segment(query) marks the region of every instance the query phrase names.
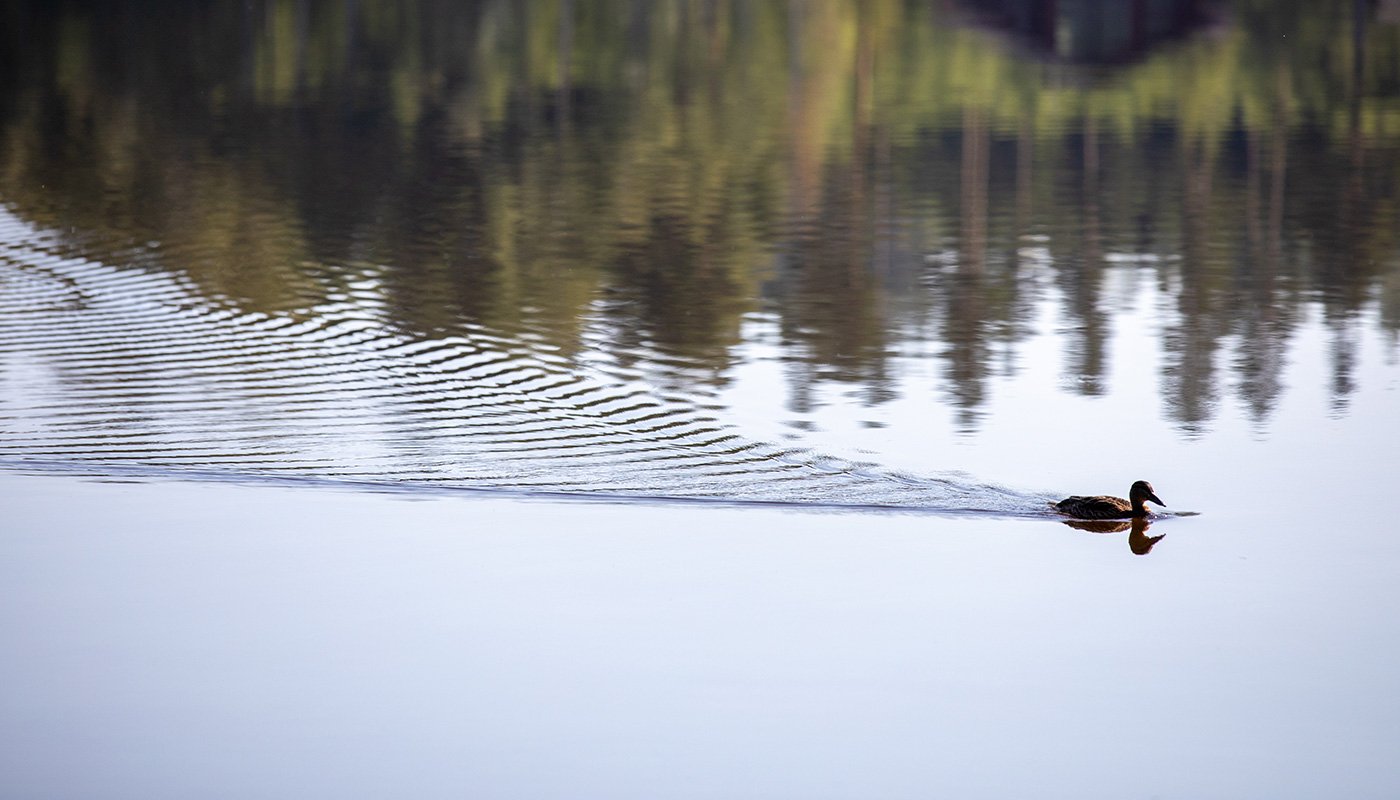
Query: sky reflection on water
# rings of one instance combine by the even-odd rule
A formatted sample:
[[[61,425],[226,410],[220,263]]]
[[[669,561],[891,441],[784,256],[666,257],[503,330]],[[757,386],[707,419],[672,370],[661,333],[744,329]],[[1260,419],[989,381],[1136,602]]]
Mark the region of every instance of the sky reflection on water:
[[[0,784],[20,796],[139,797],[239,796],[432,797],[918,798],[943,793],[964,797],[1391,797],[1399,785],[1400,697],[1388,690],[1400,661],[1392,624],[1400,543],[1364,525],[1336,526],[1327,537],[1292,537],[1287,510],[1261,510],[1254,525],[1222,524],[1220,514],[1151,527],[1167,534],[1147,559],[1133,556],[1117,534],[1082,533],[1052,523],[898,515],[795,514],[774,509],[535,503],[477,495],[418,502],[368,492],[166,481],[116,485],[4,472],[8,519],[0,541],[0,614],[11,650],[0,664]]]

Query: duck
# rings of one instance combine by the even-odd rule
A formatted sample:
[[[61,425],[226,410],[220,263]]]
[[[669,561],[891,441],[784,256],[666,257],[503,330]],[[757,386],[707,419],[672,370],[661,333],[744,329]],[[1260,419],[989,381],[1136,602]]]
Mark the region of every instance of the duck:
[[[1055,508],[1061,513],[1080,519],[1100,520],[1144,517],[1150,514],[1145,504],[1147,500],[1162,506],[1166,505],[1157,495],[1149,482],[1140,480],[1133,483],[1130,489],[1128,500],[1111,496],[1071,496],[1054,504]]]

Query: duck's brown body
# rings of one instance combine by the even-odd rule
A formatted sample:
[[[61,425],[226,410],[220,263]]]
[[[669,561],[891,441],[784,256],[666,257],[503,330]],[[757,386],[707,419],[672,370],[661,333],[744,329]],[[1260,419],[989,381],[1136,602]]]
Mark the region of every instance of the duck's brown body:
[[[1123,519],[1145,515],[1149,513],[1146,508],[1134,509],[1129,501],[1122,498],[1110,496],[1071,496],[1055,504],[1057,509],[1061,512],[1080,519],[1095,520]]]
[[[1130,499],[1108,496],[1072,496],[1054,504],[1056,509],[1060,512],[1076,518],[1093,520],[1122,519],[1147,516],[1149,513],[1144,503],[1149,500],[1160,505],[1165,505],[1155,494],[1150,484],[1145,481],[1138,481],[1133,484],[1130,493]]]

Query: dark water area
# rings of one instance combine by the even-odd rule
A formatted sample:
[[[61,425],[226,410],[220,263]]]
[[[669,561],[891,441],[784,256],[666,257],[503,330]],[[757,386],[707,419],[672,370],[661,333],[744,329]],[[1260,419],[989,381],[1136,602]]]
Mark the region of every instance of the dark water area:
[[[297,784],[310,796],[632,797],[1395,796],[1400,556],[1383,496],[1400,467],[1400,2],[889,2],[271,1],[232,3],[4,3],[0,11],[0,610],[0,795],[33,796],[274,796]],[[1147,521],[1062,525],[1046,501],[1072,494],[1122,493],[1147,478],[1168,506]]]
[[[755,327],[771,331],[795,417],[827,385],[856,387],[862,406],[876,406],[901,392],[898,356],[922,347],[960,432],[977,434],[993,376],[1015,369],[1041,310],[1055,315],[1063,358],[1060,390],[1090,396],[1111,393],[1110,340],[1137,283],[1156,288],[1159,416],[1185,434],[1208,429],[1224,398],[1237,399],[1265,429],[1280,398],[1289,343],[1315,311],[1332,352],[1327,389],[1339,407],[1355,392],[1356,338],[1381,332],[1393,348],[1400,312],[1395,234],[1400,41],[1388,4],[1171,4],[1150,13],[1065,6],[1060,21],[1037,20],[1017,9],[909,3],[785,5],[573,3],[296,4],[9,7],[2,106],[5,206],[35,229],[9,244],[52,234],[51,254],[172,276],[208,305],[299,321],[348,305],[399,337],[424,342],[488,331],[578,365],[705,397],[724,387]],[[1100,58],[1074,25],[1138,31],[1121,57]]]
[[[1285,442],[1344,420],[1378,447],[1354,460],[1372,471],[1397,427],[1367,410],[1394,400],[1400,308],[1397,191],[1400,180],[1400,31],[1392,4],[1195,3],[1118,4],[362,3],[289,2],[224,6],[67,4],[8,7],[0,91],[0,459],[460,487],[916,508],[1038,516],[1067,483],[1117,491],[1129,468],[1180,481],[1223,448],[1248,470],[1284,457]],[[1069,444],[1099,449],[1122,464],[1060,463],[1042,454]],[[1326,399],[1302,415],[1285,411],[1317,389]]]

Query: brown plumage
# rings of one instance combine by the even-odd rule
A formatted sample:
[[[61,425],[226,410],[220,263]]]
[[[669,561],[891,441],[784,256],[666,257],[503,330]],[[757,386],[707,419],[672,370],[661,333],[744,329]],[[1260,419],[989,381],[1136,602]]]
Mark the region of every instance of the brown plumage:
[[[1159,505],[1165,505],[1156,495],[1150,483],[1143,481],[1136,481],[1131,487],[1128,500],[1111,496],[1072,496],[1053,504],[1059,512],[1081,519],[1099,520],[1106,519],[1120,519],[1145,516],[1149,513],[1144,503],[1149,500]]]

